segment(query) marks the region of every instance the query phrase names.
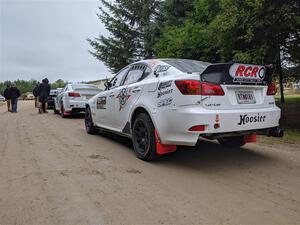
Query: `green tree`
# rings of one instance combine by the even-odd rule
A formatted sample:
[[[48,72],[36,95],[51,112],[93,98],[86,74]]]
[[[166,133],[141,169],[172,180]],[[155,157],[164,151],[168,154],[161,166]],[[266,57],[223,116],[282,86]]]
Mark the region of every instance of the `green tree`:
[[[187,1],[172,0],[165,1],[162,7],[165,16],[161,16],[162,18],[166,18],[162,29],[161,36],[158,40],[155,46],[155,52],[157,57],[173,57],[194,59],[214,62],[218,62],[220,59],[220,54],[215,39],[216,34],[213,31],[211,27],[211,23],[218,13],[219,9],[218,5],[218,1],[200,0],[188,1],[189,3],[184,9],[181,5],[176,11],[175,8]],[[175,12],[175,16],[169,16],[174,12]],[[168,9],[172,11],[167,12]]]
[[[106,37],[102,35],[93,39],[87,39],[94,50],[90,52],[93,56],[102,61],[113,71],[115,72],[132,62],[142,58],[149,58],[153,56],[153,44],[154,40],[153,33],[153,27],[155,19],[157,16],[157,10],[159,2],[158,0],[140,0],[136,1],[124,0],[119,0],[112,2],[105,0],[101,0],[103,7],[99,7],[100,13],[97,13],[98,17],[110,33],[110,36]]]
[[[299,55],[300,47],[299,43],[300,35],[300,2],[296,0],[278,1],[280,0],[258,0],[252,1],[226,0],[222,0],[220,13],[213,22],[215,30],[219,31],[218,42],[224,60],[231,60],[250,63],[273,65],[276,73],[279,77],[281,94],[281,101],[284,102],[283,87],[283,73],[282,66],[285,64],[299,65]]]
[[[187,8],[185,12],[180,11],[180,15],[186,15],[183,17],[178,17],[179,21],[171,17],[171,20],[166,20],[161,31],[161,35],[157,42],[155,50],[158,57],[177,57],[198,59],[213,62],[235,61],[245,63],[269,65],[273,66],[275,70],[275,74],[279,76],[281,95],[281,101],[284,102],[283,87],[283,67],[292,67],[299,68],[300,52],[300,0],[287,0],[285,1],[277,0],[192,0],[192,8]],[[179,2],[175,0],[166,0],[165,4],[172,2]],[[172,14],[172,11],[165,12],[161,12],[166,15]],[[165,10],[169,7],[161,7]]]

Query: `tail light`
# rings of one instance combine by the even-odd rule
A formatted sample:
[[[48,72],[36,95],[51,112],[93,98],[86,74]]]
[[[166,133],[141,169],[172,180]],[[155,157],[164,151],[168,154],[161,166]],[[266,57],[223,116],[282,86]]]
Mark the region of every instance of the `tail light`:
[[[206,83],[202,83],[201,86],[201,95],[217,95],[221,96],[225,94],[221,86],[219,85]]]
[[[202,82],[195,80],[176,80],[175,83],[177,87],[183,95],[211,95],[209,96],[216,95],[223,95],[225,94],[221,86],[219,85]]]
[[[268,86],[267,93],[267,95],[275,95],[277,91],[276,87],[276,83],[274,81],[272,84]]]
[[[70,97],[81,97],[80,93],[74,92],[69,92],[68,95]]]

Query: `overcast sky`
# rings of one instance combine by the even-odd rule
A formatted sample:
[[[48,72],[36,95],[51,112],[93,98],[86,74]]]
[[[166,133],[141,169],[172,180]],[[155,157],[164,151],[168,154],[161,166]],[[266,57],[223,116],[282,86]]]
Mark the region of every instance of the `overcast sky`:
[[[109,35],[97,17],[98,7],[100,3],[96,0],[0,0],[0,81],[20,79],[35,79],[40,80],[46,76],[52,82],[60,78],[64,80],[73,81],[84,81],[100,79],[110,74],[107,68],[99,61],[94,58],[88,51],[90,47],[86,39],[94,37],[100,34]]]

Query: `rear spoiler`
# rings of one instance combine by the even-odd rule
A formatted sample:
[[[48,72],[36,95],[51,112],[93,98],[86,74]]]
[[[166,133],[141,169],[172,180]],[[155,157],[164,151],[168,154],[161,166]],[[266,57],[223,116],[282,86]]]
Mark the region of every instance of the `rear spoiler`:
[[[216,84],[247,85],[270,85],[272,82],[272,75],[273,71],[268,67],[248,64],[230,63],[223,63],[221,64],[212,64],[207,67],[200,75],[200,81],[207,82]]]

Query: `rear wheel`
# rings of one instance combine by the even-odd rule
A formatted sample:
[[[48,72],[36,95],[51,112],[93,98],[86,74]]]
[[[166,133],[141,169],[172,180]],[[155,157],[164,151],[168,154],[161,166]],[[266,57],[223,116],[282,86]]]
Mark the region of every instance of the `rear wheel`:
[[[94,125],[92,119],[91,111],[89,107],[87,107],[85,111],[85,122],[86,132],[89,134],[95,134],[97,133],[97,129]]]
[[[238,148],[246,144],[245,139],[244,141],[244,136],[234,136],[232,137],[220,138],[218,139],[219,143],[225,147],[232,148]]]
[[[62,101],[61,106],[61,116],[62,118],[66,118],[64,106]]]
[[[150,118],[147,114],[143,113],[142,113],[137,116],[137,117],[134,122],[133,127],[133,133],[132,137],[134,150],[137,157],[142,160],[149,161],[153,160],[157,158],[156,147],[155,128]]]

